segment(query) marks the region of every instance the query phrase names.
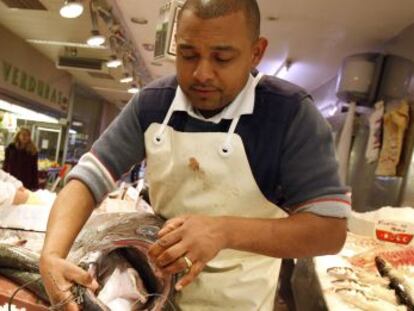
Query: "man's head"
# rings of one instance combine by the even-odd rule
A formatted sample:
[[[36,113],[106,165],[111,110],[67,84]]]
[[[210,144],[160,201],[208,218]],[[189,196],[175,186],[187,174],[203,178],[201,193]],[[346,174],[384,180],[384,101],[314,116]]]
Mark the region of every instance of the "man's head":
[[[198,17],[202,19],[210,19],[224,16],[241,11],[244,15],[250,35],[253,41],[257,40],[260,35],[260,11],[256,0],[187,0],[183,7],[179,19],[185,10],[188,10],[192,12]]]
[[[217,111],[225,107],[235,98],[245,85],[250,71],[260,62],[268,42],[263,38],[259,38],[260,30],[260,14],[256,0],[187,0],[179,15],[178,25],[176,38],[177,42],[177,76],[179,84],[195,108],[206,111]]]

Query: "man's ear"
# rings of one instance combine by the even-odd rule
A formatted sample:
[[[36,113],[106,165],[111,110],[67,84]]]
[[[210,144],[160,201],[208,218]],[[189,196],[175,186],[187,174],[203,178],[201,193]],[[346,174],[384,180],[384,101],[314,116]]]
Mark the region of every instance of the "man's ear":
[[[253,47],[252,60],[252,68],[255,68],[259,64],[263,57],[268,45],[268,41],[266,38],[262,37],[261,37],[254,43]]]

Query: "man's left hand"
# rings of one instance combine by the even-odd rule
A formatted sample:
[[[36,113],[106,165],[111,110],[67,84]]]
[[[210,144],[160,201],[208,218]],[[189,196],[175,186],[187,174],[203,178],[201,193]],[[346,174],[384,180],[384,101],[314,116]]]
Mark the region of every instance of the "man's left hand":
[[[153,261],[161,270],[164,274],[173,274],[183,272],[187,272],[176,285],[176,289],[179,290],[192,282],[204,268],[206,264],[216,256],[219,251],[225,248],[225,237],[223,233],[223,218],[191,215],[179,217],[168,220],[159,233],[159,240],[149,249],[149,254]],[[185,257],[191,261],[186,260]]]

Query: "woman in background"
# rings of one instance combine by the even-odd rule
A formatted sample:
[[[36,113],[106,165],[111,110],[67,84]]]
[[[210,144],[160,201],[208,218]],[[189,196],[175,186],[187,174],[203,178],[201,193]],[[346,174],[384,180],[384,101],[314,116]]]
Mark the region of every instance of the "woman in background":
[[[6,148],[5,155],[5,160],[3,165],[3,169],[15,177],[23,183],[24,187],[33,191],[38,189],[38,155],[36,147],[31,139],[31,133],[29,129],[25,128],[21,128],[16,135],[14,141]]]

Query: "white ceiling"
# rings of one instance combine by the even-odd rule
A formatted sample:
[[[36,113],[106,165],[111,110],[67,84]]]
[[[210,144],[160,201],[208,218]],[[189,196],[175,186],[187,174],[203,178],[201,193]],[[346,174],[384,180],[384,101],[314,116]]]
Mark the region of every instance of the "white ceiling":
[[[340,65],[343,57],[361,51],[374,51],[382,48],[385,42],[395,36],[403,29],[414,21],[414,2],[410,0],[391,1],[387,0],[350,0],[344,1],[320,0],[284,0],[275,2],[271,0],[259,0],[263,12],[267,12],[263,15],[263,34],[270,39],[270,46],[262,68],[265,72],[270,73],[276,68],[275,64],[283,60],[285,54],[294,61],[287,78],[309,90],[313,90],[334,76]],[[272,15],[279,18],[278,22],[272,23],[265,18]]]
[[[266,73],[273,74],[286,58],[293,59],[293,64],[285,78],[296,83],[309,90],[313,90],[335,75],[344,56],[358,52],[381,50],[383,46],[405,28],[414,22],[414,0],[400,0],[396,1],[384,0],[351,0],[343,1],[321,0],[258,0],[262,13],[262,34],[269,39],[270,44],[266,56],[259,68]],[[67,20],[60,17],[58,11],[64,0],[39,0],[48,8],[48,12],[25,10],[10,10],[0,1],[0,23],[21,37],[28,39],[34,39],[77,42],[81,43],[85,42],[90,32],[90,19],[87,11],[77,20]],[[166,0],[106,0],[114,6],[114,12],[119,11],[130,38],[144,61],[143,65],[154,79],[174,72],[174,65],[170,63],[153,63],[152,53],[143,48],[143,44],[154,44],[159,8]],[[126,87],[118,82],[92,78],[84,72],[70,71],[76,79],[91,87],[95,87],[96,91],[111,101],[119,103],[128,99],[130,95],[125,93]],[[39,44],[33,45],[51,59],[55,60],[58,54],[64,53],[64,47]],[[78,48],[78,55],[109,58],[109,50],[94,50]],[[148,24],[140,25],[130,22],[131,17],[148,19]],[[116,78],[122,73],[118,70],[117,72],[109,72]]]

